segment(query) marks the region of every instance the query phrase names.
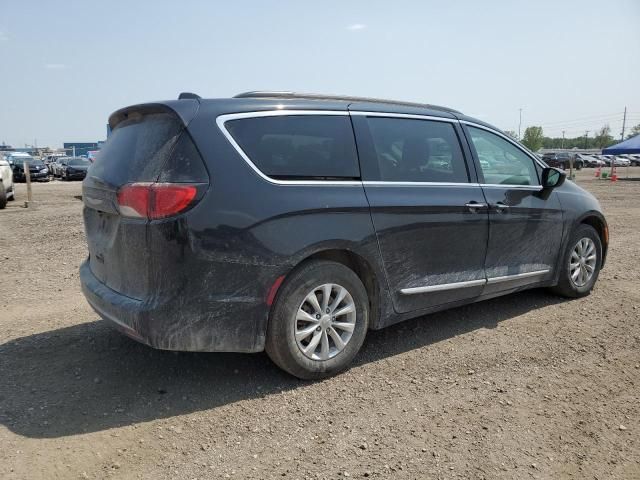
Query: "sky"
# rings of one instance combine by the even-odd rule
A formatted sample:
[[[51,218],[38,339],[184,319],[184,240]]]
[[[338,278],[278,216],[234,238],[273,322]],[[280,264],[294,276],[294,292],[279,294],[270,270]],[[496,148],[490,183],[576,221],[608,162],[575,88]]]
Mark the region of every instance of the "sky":
[[[627,126],[640,123],[640,0],[432,1],[217,1],[112,0],[106,1],[0,0],[0,143],[60,147],[63,142],[104,140],[109,113],[126,105],[175,98],[184,90],[209,98],[228,97],[247,90],[284,90],[379,97],[449,106],[505,129],[518,131],[520,108],[522,112],[522,133],[528,125],[541,125],[546,135],[574,137],[610,124],[613,136],[620,136],[623,109],[628,108]]]

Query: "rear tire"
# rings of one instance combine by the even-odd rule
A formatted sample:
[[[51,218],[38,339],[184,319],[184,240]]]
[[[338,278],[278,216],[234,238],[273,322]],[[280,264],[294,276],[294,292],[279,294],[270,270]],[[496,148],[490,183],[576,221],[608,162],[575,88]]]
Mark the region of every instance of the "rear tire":
[[[0,185],[0,209],[4,209],[6,206],[7,202],[7,198],[5,189],[3,184],[1,182]]]
[[[602,263],[602,244],[599,236],[595,229],[589,225],[581,224],[574,231],[571,236],[566,250],[563,255],[562,265],[558,284],[550,290],[560,295],[571,298],[577,298],[589,295],[597,280]]]
[[[368,307],[369,303],[366,289],[358,277],[352,270],[337,262],[314,260],[304,264],[290,274],[280,289],[270,315],[266,340],[266,352],[274,363],[287,372],[301,379],[312,380],[329,377],[347,368],[362,346],[368,329],[369,315]],[[324,292],[329,292],[326,300]]]

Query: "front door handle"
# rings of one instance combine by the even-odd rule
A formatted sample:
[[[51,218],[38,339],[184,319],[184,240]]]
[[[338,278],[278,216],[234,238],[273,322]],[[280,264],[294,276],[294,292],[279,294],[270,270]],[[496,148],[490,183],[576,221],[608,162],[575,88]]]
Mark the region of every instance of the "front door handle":
[[[497,212],[498,211],[499,213],[503,213],[507,211],[510,207],[510,206],[502,202],[497,202],[494,206]]]
[[[479,203],[475,201],[472,201],[465,204],[465,205],[472,213],[476,213],[479,209],[486,208],[488,204],[483,203]]]

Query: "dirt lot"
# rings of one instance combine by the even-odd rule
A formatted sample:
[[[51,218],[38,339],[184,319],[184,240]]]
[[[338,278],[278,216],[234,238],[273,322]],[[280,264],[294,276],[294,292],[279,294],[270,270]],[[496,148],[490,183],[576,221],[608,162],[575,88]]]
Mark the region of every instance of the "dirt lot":
[[[17,186],[17,200],[0,213],[0,326],[0,479],[73,478],[343,478],[574,478],[579,479],[640,478],[640,257],[637,246],[640,235],[640,182],[611,182],[593,180],[593,169],[581,172],[577,181],[599,197],[611,226],[610,258],[591,297],[567,302],[544,291],[530,291],[417,319],[377,332],[371,332],[353,369],[337,377],[318,383],[299,382],[276,369],[264,354],[190,354],[155,351],[116,333],[89,308],[79,290],[78,267],[86,254],[81,216],[80,183],[34,184],[35,208],[24,209],[25,185]],[[640,178],[640,167],[631,173]]]

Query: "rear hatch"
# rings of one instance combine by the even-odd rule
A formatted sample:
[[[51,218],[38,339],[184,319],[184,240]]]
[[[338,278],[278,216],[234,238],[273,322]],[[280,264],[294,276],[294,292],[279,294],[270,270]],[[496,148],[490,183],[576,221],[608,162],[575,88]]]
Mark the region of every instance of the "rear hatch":
[[[183,118],[170,108],[155,104],[148,106],[138,106],[116,112],[110,119],[112,133],[92,164],[83,183],[84,220],[89,252],[89,265],[94,276],[114,291],[135,299],[143,300],[153,294],[153,281],[156,263],[148,240],[153,225],[174,222],[197,203],[207,189],[209,178],[204,163],[187,130]],[[155,255],[161,255],[162,246],[154,246]]]

